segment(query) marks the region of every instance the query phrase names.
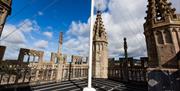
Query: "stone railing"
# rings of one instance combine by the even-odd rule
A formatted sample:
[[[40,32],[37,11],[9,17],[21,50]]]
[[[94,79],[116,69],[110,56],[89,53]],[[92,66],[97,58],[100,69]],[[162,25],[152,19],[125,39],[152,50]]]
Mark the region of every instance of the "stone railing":
[[[86,64],[74,64],[71,63],[63,65],[63,67],[62,71],[63,69],[62,74],[63,72],[62,80],[69,80],[82,79],[86,79],[88,75],[88,65]]]
[[[24,63],[19,64],[16,62],[9,62],[1,61],[0,66],[0,83],[1,85],[14,84],[20,84],[24,83],[33,84],[37,84],[49,82],[62,81],[69,80],[82,79],[86,79],[88,75],[88,65],[86,64],[79,64],[67,63],[59,65],[60,64],[46,63]],[[58,67],[58,66],[62,66],[60,70]],[[58,76],[58,74],[60,74],[60,78],[56,76]],[[59,72],[61,73],[58,73]]]
[[[0,65],[1,72],[0,75],[0,84],[2,85],[9,84],[13,84],[30,83],[36,83],[52,81],[54,80],[55,82],[57,67],[56,65],[48,64],[44,64],[40,65],[36,63],[29,64],[23,63],[25,64],[20,64],[9,62],[4,62],[2,61]]]
[[[147,80],[147,71],[146,69],[148,68],[136,67],[130,67],[126,68],[118,67],[109,67],[108,72],[108,78],[111,79],[119,81],[126,81],[124,80],[131,81],[142,82],[146,82]]]
[[[85,79],[87,78],[87,74],[88,66],[86,60],[87,62],[87,58],[84,59],[84,61],[83,61],[83,57],[79,56],[72,55],[71,57],[71,61],[73,62],[69,63],[67,61],[67,56],[65,55],[54,53],[52,51],[50,62],[45,61],[43,60],[44,54],[44,53],[45,52],[32,49],[21,48],[19,52],[19,55],[17,60],[7,60],[3,61],[3,58],[6,48],[5,46],[0,46],[0,85],[5,85],[3,86],[15,84],[14,85],[27,83],[30,84],[37,84],[49,82],[57,82],[67,80],[81,79]]]
[[[142,60],[143,58],[140,60],[142,61],[135,62],[134,63],[132,58],[128,58],[130,59],[127,59],[127,61],[123,60],[116,60],[116,62],[113,58],[113,60],[109,60],[108,74],[108,78],[114,80],[120,81],[131,82],[147,82],[147,66],[145,66],[145,60]]]
[[[132,68],[128,68],[128,74],[129,78],[128,76],[128,81],[133,81],[142,82],[146,82],[147,80],[147,69],[145,66],[144,68],[140,67],[134,67]]]

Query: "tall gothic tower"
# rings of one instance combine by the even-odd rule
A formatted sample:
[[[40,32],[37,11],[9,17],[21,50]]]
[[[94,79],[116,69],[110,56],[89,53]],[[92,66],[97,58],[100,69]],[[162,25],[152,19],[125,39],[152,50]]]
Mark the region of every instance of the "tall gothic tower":
[[[145,17],[146,21],[144,24],[144,33],[146,38],[147,48],[149,60],[149,66],[152,67],[156,67],[173,68],[177,68],[180,62],[180,59],[178,58],[180,54],[180,15],[176,14],[175,13],[175,9],[171,7],[171,3],[166,0],[148,0],[148,6],[147,4],[148,10],[145,12],[147,13],[147,17]]]
[[[59,43],[58,50],[57,54],[62,55],[62,50],[63,38],[63,32],[60,32],[59,39]]]
[[[3,29],[7,16],[11,14],[11,6],[12,0],[0,0],[0,38],[3,30]]]
[[[99,12],[98,10],[97,15],[93,31],[93,63],[92,61],[93,65],[93,78],[107,78],[108,74],[108,59],[107,44],[108,46],[107,37],[107,32],[106,34],[102,19],[101,14],[100,10]]]

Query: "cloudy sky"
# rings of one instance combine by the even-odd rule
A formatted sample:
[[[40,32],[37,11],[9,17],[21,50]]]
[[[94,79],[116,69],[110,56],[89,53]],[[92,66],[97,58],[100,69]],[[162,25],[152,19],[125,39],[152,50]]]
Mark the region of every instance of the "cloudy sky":
[[[40,0],[20,0],[16,1],[14,0],[12,5],[13,7],[11,16],[8,17],[0,42],[1,46],[2,45],[8,46],[5,55],[5,59],[16,59],[18,55],[19,48],[27,48],[45,51],[45,55],[44,59],[49,61],[51,52],[57,52],[58,47],[58,43],[59,33],[63,32],[64,34],[63,53],[71,55],[80,55],[87,56],[88,52],[89,28],[90,0],[45,0],[41,3]],[[146,16],[145,11],[147,10],[146,6],[147,4],[147,0],[96,0],[95,8],[102,11],[103,13],[102,15],[105,27],[108,34],[109,48],[109,57],[118,57],[123,56],[123,38],[127,37],[128,46],[128,50],[129,56],[133,57],[137,57],[146,56],[146,47],[143,33],[143,29],[144,17]],[[174,6],[178,10],[175,12],[180,13],[180,0],[171,0]]]

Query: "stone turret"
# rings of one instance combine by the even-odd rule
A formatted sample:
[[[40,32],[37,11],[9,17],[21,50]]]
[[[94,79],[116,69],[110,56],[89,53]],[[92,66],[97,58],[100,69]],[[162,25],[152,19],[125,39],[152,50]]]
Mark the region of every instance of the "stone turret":
[[[108,76],[108,55],[107,48],[108,44],[107,37],[107,32],[106,34],[102,19],[101,14],[100,10],[99,12],[98,10],[97,15],[93,31],[93,78],[107,78]]]
[[[11,14],[11,6],[12,0],[0,0],[0,38],[4,27],[7,16]]]
[[[180,15],[176,14],[175,11],[176,9],[171,7],[171,3],[166,0],[148,0],[148,6],[147,4],[148,9],[146,12],[147,14],[146,18],[145,16],[146,21],[144,24],[144,33],[146,38],[147,48],[149,60],[149,66],[152,67],[156,67],[173,68],[177,68],[179,60],[177,56],[179,55],[180,41]]]
[[[64,63],[63,60],[62,50],[63,38],[63,32],[60,32],[59,39],[59,44],[57,53],[58,63],[58,69],[57,67],[58,72],[57,70],[56,81],[58,82],[62,80],[62,73],[63,75],[62,70],[64,64],[62,63]]]

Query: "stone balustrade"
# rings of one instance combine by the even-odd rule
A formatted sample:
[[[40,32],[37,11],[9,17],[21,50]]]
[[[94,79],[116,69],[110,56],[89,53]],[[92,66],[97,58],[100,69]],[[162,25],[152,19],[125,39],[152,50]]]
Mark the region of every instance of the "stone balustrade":
[[[138,61],[133,60],[133,58],[129,58],[125,60],[126,59],[120,58],[119,60],[109,59],[108,75],[108,78],[111,79],[119,81],[134,82],[132,81],[137,82],[146,82],[147,80],[147,65],[145,63],[148,61],[144,60],[147,58],[142,58]]]

